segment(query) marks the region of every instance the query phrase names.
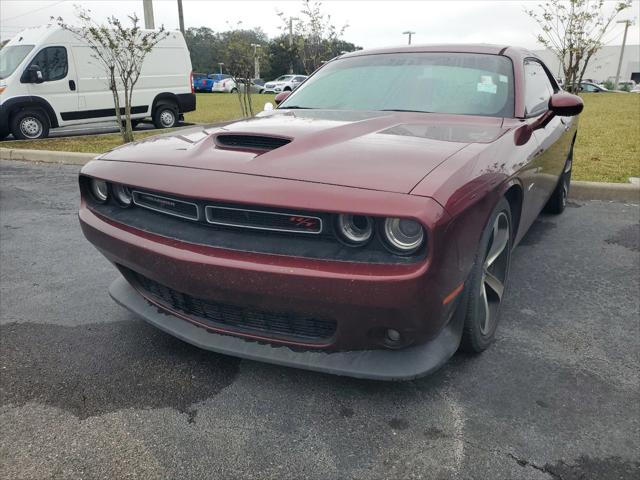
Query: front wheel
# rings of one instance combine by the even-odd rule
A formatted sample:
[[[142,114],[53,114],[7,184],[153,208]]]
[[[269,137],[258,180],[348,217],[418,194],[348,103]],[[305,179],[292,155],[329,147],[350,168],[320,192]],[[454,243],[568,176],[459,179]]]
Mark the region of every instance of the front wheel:
[[[165,104],[157,107],[153,117],[153,122],[156,128],[161,129],[167,128],[171,128],[177,126],[178,122],[178,115],[176,109],[173,105]]]
[[[552,214],[562,214],[566,207],[571,180],[573,150],[573,146],[572,146],[561,176],[555,189],[544,208],[544,212]]]
[[[11,120],[11,131],[14,137],[15,138],[21,140],[30,140],[44,138],[48,136],[50,125],[47,115],[40,111],[36,110],[22,110],[14,115]]]
[[[502,198],[494,210],[482,235],[475,263],[466,285],[466,293],[468,297],[467,309],[461,345],[461,349],[468,352],[477,353],[484,351],[493,341],[500,316],[501,307],[508,279],[512,242],[512,221],[510,205],[506,199]]]

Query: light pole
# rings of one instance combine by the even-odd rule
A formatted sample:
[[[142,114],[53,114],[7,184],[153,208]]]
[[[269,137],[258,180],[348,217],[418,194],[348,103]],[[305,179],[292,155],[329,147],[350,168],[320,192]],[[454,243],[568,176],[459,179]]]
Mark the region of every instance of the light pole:
[[[182,4],[182,0],[177,0],[178,6],[179,27],[182,34],[184,35],[185,32],[184,27],[183,11]]]
[[[222,74],[222,70],[223,70],[224,63],[220,62],[218,63],[219,67],[219,73]]]
[[[257,51],[258,48],[261,48],[261,45],[252,43],[251,45],[254,49],[254,78],[256,79],[260,78],[260,70],[259,57]]]
[[[620,20],[615,23],[624,23],[625,27],[622,44],[620,54],[615,80],[614,88],[618,90],[618,85],[625,47],[628,29],[632,22],[631,20]]]
[[[145,29],[151,29],[151,30],[155,29],[154,20],[152,0],[143,0],[143,7],[144,15]]]
[[[416,33],[417,32],[411,31],[406,31],[402,32],[404,35],[408,35],[408,45],[411,45],[412,35]]]
[[[290,61],[290,65],[289,74],[293,74],[293,20],[299,20],[299,18],[297,17],[289,17],[289,47]]]

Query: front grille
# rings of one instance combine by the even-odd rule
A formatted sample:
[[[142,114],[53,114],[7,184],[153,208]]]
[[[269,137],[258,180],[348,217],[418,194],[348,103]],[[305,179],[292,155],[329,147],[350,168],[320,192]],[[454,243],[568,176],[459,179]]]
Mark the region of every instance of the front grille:
[[[221,134],[215,137],[216,145],[222,148],[233,149],[245,149],[263,151],[269,151],[283,146],[291,142],[291,140],[286,138],[268,136],[254,135]]]
[[[246,209],[212,206],[207,206],[205,209],[206,221],[213,224],[236,227],[285,232],[319,234],[322,232],[322,221],[319,217],[296,214],[273,212]]]
[[[284,340],[291,339],[297,339],[315,342],[326,342],[334,335],[336,328],[336,321],[321,320],[288,313],[269,312],[220,303],[193,297],[163,285],[140,274],[126,270],[143,291],[152,298],[178,312],[207,321],[214,327],[223,328],[230,328],[238,332],[259,334]]]

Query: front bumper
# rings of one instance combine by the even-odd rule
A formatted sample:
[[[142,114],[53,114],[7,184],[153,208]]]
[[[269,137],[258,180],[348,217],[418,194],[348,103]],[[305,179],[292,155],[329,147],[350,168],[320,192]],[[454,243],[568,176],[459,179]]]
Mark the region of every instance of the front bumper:
[[[436,337],[423,344],[397,351],[387,350],[374,350],[338,352],[295,351],[285,346],[276,347],[268,344],[210,332],[162,311],[139,295],[134,288],[121,277],[112,283],[109,290],[111,297],[118,303],[156,327],[186,342],[203,349],[251,360],[260,361],[279,365],[359,378],[379,380],[409,380],[432,373],[442,366],[456,351],[459,345],[463,324],[463,317],[458,312]]]

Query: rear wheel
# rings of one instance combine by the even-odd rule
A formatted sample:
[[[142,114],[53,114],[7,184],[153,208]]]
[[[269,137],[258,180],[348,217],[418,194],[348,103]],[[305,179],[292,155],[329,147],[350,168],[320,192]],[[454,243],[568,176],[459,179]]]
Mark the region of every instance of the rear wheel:
[[[171,128],[177,126],[178,122],[178,117],[177,108],[172,104],[162,104],[157,107],[153,116],[153,122],[156,128],[161,129],[167,128]]]
[[[238,91],[236,87],[233,87],[230,92],[231,93],[237,93]]]
[[[468,298],[467,310],[461,346],[463,351],[478,353],[486,349],[493,341],[500,316],[500,312],[508,277],[510,263],[512,240],[512,222],[510,205],[506,199],[502,198],[494,210],[482,235],[476,261],[468,280],[466,287]]]
[[[15,139],[28,140],[46,138],[48,135],[50,127],[50,123],[47,116],[44,112],[37,110],[23,110],[16,113],[11,120],[11,131]]]

